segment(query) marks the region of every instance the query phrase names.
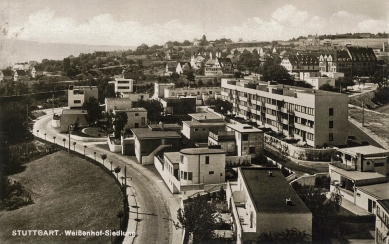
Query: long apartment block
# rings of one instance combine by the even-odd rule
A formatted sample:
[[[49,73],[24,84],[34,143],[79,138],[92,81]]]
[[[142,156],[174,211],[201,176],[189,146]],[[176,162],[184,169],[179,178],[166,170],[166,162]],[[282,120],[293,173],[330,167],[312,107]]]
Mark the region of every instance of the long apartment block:
[[[344,94],[334,93],[325,91],[282,85],[251,80],[222,79],[221,84],[222,89],[221,94],[223,100],[227,100],[233,104],[235,114],[242,116],[255,122],[259,125],[271,128],[273,131],[281,133],[288,137],[292,137],[301,141],[314,148],[320,148],[330,146],[346,145],[348,133],[348,96]]]

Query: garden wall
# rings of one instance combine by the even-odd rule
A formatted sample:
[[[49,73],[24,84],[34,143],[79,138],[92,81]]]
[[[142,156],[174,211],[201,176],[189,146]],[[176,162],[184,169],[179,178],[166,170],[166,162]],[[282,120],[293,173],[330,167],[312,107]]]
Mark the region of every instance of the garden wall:
[[[298,147],[278,139],[274,137],[267,134],[263,134],[265,135],[264,139],[265,143],[277,149],[282,155],[289,156],[296,159],[307,161],[327,161],[327,162],[331,161],[331,156],[334,151],[335,153],[335,149],[330,148],[324,149],[318,149]]]
[[[251,157],[250,155],[247,155],[243,156],[226,156],[226,161],[225,159],[226,165],[227,166],[247,166],[251,165]]]
[[[316,173],[318,174],[310,175],[306,175],[299,177],[299,178],[292,181],[289,183],[291,184],[295,182],[302,186],[307,186],[305,185],[314,186],[315,184],[316,177],[317,178],[319,178],[324,176],[329,177],[329,173]]]

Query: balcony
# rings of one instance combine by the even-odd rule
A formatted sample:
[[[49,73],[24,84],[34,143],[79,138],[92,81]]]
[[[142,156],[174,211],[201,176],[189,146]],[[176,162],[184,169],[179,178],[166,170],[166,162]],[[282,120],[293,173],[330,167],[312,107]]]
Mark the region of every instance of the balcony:
[[[355,171],[355,166],[351,165],[344,164],[343,162],[338,160],[339,159],[332,159],[332,160],[330,164],[331,165],[338,168],[348,171]]]

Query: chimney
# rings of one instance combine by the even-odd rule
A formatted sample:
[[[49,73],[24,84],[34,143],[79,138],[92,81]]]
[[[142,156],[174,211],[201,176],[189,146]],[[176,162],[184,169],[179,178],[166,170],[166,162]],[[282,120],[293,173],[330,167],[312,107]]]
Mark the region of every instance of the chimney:
[[[293,205],[292,200],[293,199],[290,198],[286,199],[286,205]]]
[[[159,123],[161,131],[164,131],[164,126],[163,122],[160,121]]]

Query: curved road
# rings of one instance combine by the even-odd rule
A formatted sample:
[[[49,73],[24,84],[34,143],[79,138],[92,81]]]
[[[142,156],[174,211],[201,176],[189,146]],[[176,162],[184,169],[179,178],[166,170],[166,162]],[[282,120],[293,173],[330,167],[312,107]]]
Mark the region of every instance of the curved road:
[[[113,167],[120,166],[122,170],[118,177],[124,176],[123,170],[125,165],[127,165],[127,175],[133,179],[127,179],[127,185],[130,185],[129,195],[134,195],[136,203],[135,205],[130,202],[130,218],[128,231],[134,230],[137,223],[137,235],[133,242],[141,244],[146,243],[172,243],[172,229],[171,216],[165,194],[165,192],[162,193],[155,180],[151,180],[144,174],[155,174],[152,170],[138,164],[133,157],[124,156],[120,154],[110,152],[108,148],[107,142],[84,142],[71,139],[71,150],[73,150],[73,142],[76,141],[76,151],[84,153],[84,145],[87,145],[86,152],[87,156],[93,158],[96,151],[96,159],[102,162],[100,154],[107,154],[107,158],[105,162],[106,167],[110,167],[109,161],[113,161]],[[43,139],[53,142],[53,136],[56,136],[55,143],[63,146],[63,139],[68,139],[68,134],[60,134],[56,129],[51,127],[51,120],[52,116],[48,115],[37,120],[34,125],[33,133]],[[123,243],[131,243],[130,238],[126,238]],[[62,109],[57,108],[54,113],[60,113]],[[136,212],[138,212],[138,218],[136,219]],[[68,140],[64,145],[68,146]]]

